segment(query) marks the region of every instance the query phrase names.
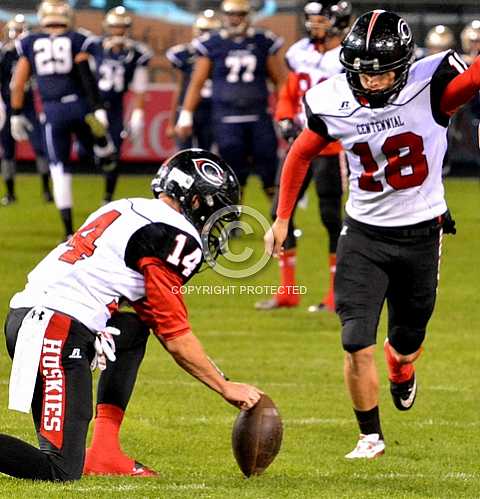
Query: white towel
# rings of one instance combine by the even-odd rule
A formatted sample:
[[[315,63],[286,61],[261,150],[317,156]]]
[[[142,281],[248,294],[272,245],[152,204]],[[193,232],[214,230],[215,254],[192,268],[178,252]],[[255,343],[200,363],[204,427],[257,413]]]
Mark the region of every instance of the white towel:
[[[10,378],[9,389],[9,409],[27,413],[30,411],[38,371],[44,336],[51,318],[54,312],[43,307],[35,307],[26,315],[19,330],[15,350]]]

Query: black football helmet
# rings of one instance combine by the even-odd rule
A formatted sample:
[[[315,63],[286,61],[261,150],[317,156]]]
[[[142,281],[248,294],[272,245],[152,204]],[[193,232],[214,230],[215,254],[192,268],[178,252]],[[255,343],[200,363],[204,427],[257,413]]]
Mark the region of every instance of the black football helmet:
[[[316,38],[312,35],[312,29],[313,25],[310,16],[322,16],[328,19],[330,25],[327,30],[327,35],[333,36],[341,34],[349,25],[351,20],[352,10],[351,4],[345,0],[341,0],[336,3],[326,2],[320,2],[314,1],[306,3],[304,7],[305,25],[306,31],[313,40]]]
[[[240,213],[238,207],[240,200],[240,186],[235,174],[228,164],[218,156],[208,151],[200,149],[186,149],[178,152],[163,163],[151,183],[151,187],[154,197],[158,198],[160,194],[164,193],[174,199],[180,204],[183,214],[196,228],[200,232],[209,218],[215,213],[223,208],[232,206],[232,210],[224,210],[225,214],[221,215],[212,226],[207,237],[208,251],[216,256],[220,253],[224,244],[225,232],[223,228],[226,223],[238,220]]]
[[[414,60],[414,50],[415,46],[412,31],[404,19],[392,12],[381,10],[374,10],[359,17],[342,43],[342,49],[340,55],[340,60],[346,70],[347,81],[354,95],[362,103],[361,97],[367,100],[371,107],[383,107],[395,98],[406,83],[410,66]],[[395,81],[388,89],[379,91],[369,91],[360,84],[359,73],[372,74],[382,74],[390,71],[395,71]]]

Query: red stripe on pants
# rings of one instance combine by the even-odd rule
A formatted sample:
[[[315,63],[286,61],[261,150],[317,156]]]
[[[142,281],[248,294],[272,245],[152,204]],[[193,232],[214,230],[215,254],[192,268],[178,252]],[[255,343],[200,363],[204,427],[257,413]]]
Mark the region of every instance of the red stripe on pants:
[[[60,450],[63,444],[63,434],[65,411],[66,384],[62,362],[62,356],[63,348],[68,337],[71,323],[71,319],[64,315],[56,313],[52,316],[45,333],[40,360],[39,368],[43,383],[43,392],[42,413],[40,431],[41,435],[49,441]]]

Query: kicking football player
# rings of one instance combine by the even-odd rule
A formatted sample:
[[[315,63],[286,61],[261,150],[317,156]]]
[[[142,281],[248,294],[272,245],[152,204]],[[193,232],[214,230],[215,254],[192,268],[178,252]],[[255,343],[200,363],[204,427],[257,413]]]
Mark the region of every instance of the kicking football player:
[[[435,302],[442,232],[455,231],[447,210],[442,182],[442,161],[447,145],[446,133],[451,115],[480,90],[480,57],[468,70],[458,54],[450,50],[414,62],[414,43],[411,29],[404,20],[392,12],[376,10],[359,17],[343,42],[340,59],[347,72],[333,77],[307,91],[304,102],[308,123],[289,151],[282,174],[277,219],[265,237],[266,250],[278,255],[288,232],[288,223],[310,162],[331,141],[340,140],[347,154],[350,172],[346,216],[339,239],[335,285],[336,310],[342,322],[342,341],[345,352],[344,374],[361,434],[357,446],[345,456],[350,459],[376,457],[384,452],[385,446],[378,408],[378,381],[374,357],[378,322],[383,304],[387,301],[389,315],[388,336],[384,346],[388,368],[391,394],[396,407],[403,411],[411,409],[418,391],[413,362],[418,358]]]
[[[7,206],[16,201],[15,184],[16,163],[15,158],[15,141],[11,134],[10,121],[11,116],[10,87],[13,71],[18,59],[18,55],[15,46],[15,40],[28,29],[23,14],[18,14],[5,25],[5,41],[0,50],[0,90],[5,109],[5,122],[0,134],[0,140],[3,151],[3,156],[1,162],[1,172],[6,185],[6,194],[0,201],[0,205]],[[28,133],[29,140],[34,150],[37,169],[41,177],[43,198],[48,202],[54,201],[50,190],[49,181],[50,177],[48,163],[45,153],[44,131],[36,114],[32,90],[30,86],[25,93],[24,114],[30,122],[32,126]]]
[[[286,53],[286,60],[289,71],[286,82],[281,88],[276,108],[275,118],[279,123],[282,136],[289,142],[293,141],[303,127],[306,120],[300,106],[304,93],[315,84],[343,71],[343,67],[339,62],[340,45],[351,19],[351,5],[343,0],[336,4],[328,6],[318,2],[309,2],[304,6],[305,25],[308,35],[291,46]],[[335,310],[333,285],[336,265],[336,249],[342,221],[341,211],[342,181],[340,161],[343,157],[341,146],[336,142],[326,147],[314,161],[312,167],[319,203],[320,218],[328,233],[329,262],[329,289],[319,304],[312,305],[307,309],[312,312]],[[294,234],[293,220],[291,220],[288,237],[284,245],[284,251],[279,261],[282,289],[294,289],[296,264],[296,238]],[[267,310],[298,305],[300,295],[286,292],[256,303],[255,307],[259,310]],[[310,174],[299,193],[299,199],[304,195],[310,180]],[[278,192],[272,207],[272,215],[274,219],[278,201]]]
[[[35,78],[46,118],[45,132],[48,160],[52,178],[55,203],[60,212],[65,231],[66,239],[73,234],[71,174],[72,170],[69,159],[73,134],[88,152],[94,150],[97,156],[108,158],[113,152],[113,146],[107,138],[106,128],[108,123],[107,116],[100,98],[95,79],[89,67],[88,54],[83,47],[86,40],[85,35],[72,30],[73,12],[67,1],[46,0],[39,5],[38,16],[41,31],[20,38],[15,42],[19,57],[12,80],[11,101],[12,111],[11,124],[12,136],[17,140],[27,139],[31,125],[24,112],[26,86],[32,74]]]
[[[271,116],[268,112],[268,98],[267,79],[271,80],[277,88],[282,82],[282,66],[277,53],[283,41],[271,32],[252,27],[249,19],[251,8],[249,0],[224,0],[221,5],[221,11],[223,15],[223,28],[219,32],[208,33],[193,41],[198,53],[191,79],[177,124],[176,133],[181,138],[186,138],[191,134],[193,125],[193,114],[201,100],[201,91],[209,76],[212,81],[212,105],[214,136],[221,155],[233,168],[243,189],[251,172],[250,159],[256,173],[261,177],[264,190],[269,197],[273,197],[276,171],[278,166],[277,141]]]
[[[108,11],[103,22],[104,35],[100,37],[93,37],[89,38],[83,48],[94,57],[99,90],[107,111],[108,125],[109,134],[117,151],[115,161],[108,163],[105,179],[104,203],[110,202],[113,198],[119,174],[120,149],[125,135],[124,124],[124,108],[123,101],[125,93],[130,88],[134,95],[132,109],[126,130],[133,143],[142,142],[144,137],[144,118],[145,96],[149,80],[148,65],[152,55],[151,51],[144,45],[131,39],[132,18],[122,5]]]
[[[92,380],[90,365],[96,351],[98,365],[105,367],[106,359],[115,360],[113,335],[120,331],[105,327],[121,298],[128,299],[146,326],[150,327],[166,349],[183,369],[223,397],[228,402],[242,409],[250,409],[259,400],[261,392],[255,386],[227,381],[212,364],[190,327],[182,294],[175,292],[197,272],[202,262],[202,246],[199,232],[209,217],[218,210],[239,203],[239,184],[233,172],[226,163],[214,154],[196,148],[178,153],[165,162],[152,182],[153,199],[136,198],[119,200],[104,206],[90,215],[70,241],[60,244],[29,273],[27,287],[12,298],[5,328],[8,352],[13,358],[9,407],[27,413],[31,407],[40,448],[4,434],[0,434],[0,472],[16,477],[37,480],[65,481],[79,479],[82,474],[88,425],[92,415]],[[218,229],[238,216],[233,214],[218,219]],[[216,251],[220,242],[211,236],[209,242]]]
[[[178,80],[171,107],[170,122],[166,133],[171,137],[175,137],[175,126],[190,80],[196,57],[196,50],[192,43],[174,45],[166,51],[166,56],[176,71]],[[206,150],[210,150],[214,141],[212,127],[211,103],[212,85],[209,78],[200,92],[202,98],[193,115],[192,135],[184,139],[176,138],[176,145],[179,150],[195,146]],[[197,37],[204,33],[220,29],[221,23],[212,10],[206,10],[197,16],[193,29],[193,36]]]

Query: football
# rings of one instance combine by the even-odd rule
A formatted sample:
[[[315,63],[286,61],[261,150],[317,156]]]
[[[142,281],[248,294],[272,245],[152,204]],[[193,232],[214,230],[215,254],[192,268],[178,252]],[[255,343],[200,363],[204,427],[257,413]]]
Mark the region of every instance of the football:
[[[235,420],[232,433],[232,447],[235,458],[241,470],[246,477],[261,474],[273,461],[280,450],[283,433],[283,427],[281,418],[275,403],[264,393],[257,404],[251,409],[247,411],[241,411]]]

